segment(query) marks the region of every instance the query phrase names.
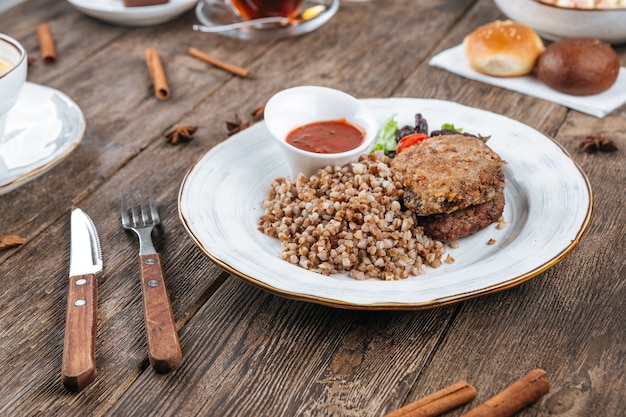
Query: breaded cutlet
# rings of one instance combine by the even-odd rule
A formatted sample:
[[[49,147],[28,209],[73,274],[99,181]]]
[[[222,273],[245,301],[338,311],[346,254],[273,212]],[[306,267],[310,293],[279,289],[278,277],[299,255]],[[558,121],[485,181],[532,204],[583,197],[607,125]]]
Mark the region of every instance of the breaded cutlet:
[[[392,160],[391,167],[402,182],[404,187],[403,203],[408,208],[413,210],[417,216],[426,216],[434,214],[448,213],[474,205],[482,204],[492,199],[503,190],[506,182],[503,167],[504,161],[480,139],[458,134],[432,137],[418,144],[405,149]]]

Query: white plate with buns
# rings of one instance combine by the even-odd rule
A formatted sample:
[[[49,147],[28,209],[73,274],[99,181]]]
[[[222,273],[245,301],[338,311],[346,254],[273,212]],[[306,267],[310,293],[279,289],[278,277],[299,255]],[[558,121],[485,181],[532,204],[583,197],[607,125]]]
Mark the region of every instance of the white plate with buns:
[[[624,69],[620,67],[620,59],[611,45],[598,39],[565,39],[554,42],[546,47],[538,34],[528,25],[510,20],[497,20],[477,27],[464,38],[463,44],[443,52],[432,58],[429,64],[446,69],[459,75],[547,100],[599,117],[603,117],[626,101]]]
[[[576,96],[562,93],[547,86],[532,74],[518,77],[498,77],[481,74],[473,69],[465,53],[465,47],[461,44],[442,52],[431,58],[429,65],[435,66],[464,77],[556,103],[581,112],[602,118],[626,102],[626,68],[621,67],[616,81],[611,88],[599,94],[587,96]]]

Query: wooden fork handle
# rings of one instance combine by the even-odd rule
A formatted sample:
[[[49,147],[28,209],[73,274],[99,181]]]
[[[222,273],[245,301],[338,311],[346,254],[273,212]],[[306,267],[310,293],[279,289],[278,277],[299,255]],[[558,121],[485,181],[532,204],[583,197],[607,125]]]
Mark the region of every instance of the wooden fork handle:
[[[144,317],[150,365],[159,373],[166,373],[178,368],[182,361],[182,353],[168,293],[164,280],[160,256],[156,254],[140,255],[139,259],[142,285]]]
[[[97,327],[97,282],[94,273],[70,277],[67,306],[61,376],[64,386],[69,390],[77,392],[81,390],[93,381],[96,376],[95,353],[95,346]]]

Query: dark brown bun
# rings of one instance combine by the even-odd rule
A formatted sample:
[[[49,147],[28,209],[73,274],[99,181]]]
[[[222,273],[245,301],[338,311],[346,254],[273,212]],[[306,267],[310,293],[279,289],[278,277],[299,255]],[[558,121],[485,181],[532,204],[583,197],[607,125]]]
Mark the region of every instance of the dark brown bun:
[[[595,39],[571,38],[552,43],[539,58],[536,70],[538,78],[544,83],[555,90],[572,95],[591,95],[600,93],[607,90],[616,82],[620,67],[620,61],[615,51],[605,42]]]
[[[497,21],[481,26],[465,37],[463,42],[466,54],[473,69],[481,73],[494,76],[507,77],[526,75],[532,72],[538,57],[545,49],[543,42],[536,32],[528,26],[508,20],[504,21]]]

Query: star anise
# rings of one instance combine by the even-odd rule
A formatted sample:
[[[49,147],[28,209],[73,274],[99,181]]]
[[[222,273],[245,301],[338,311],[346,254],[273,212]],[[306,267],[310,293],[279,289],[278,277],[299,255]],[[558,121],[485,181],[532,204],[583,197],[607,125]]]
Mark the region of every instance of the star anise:
[[[230,121],[226,121],[226,125],[229,136],[239,132],[251,126],[251,124],[264,120],[264,112],[265,106],[261,106],[252,111],[249,115],[253,118],[249,121],[245,121],[237,114],[235,115],[234,120]]]
[[[235,120],[231,121],[226,121],[226,125],[227,129],[229,135],[232,135],[241,131],[245,129],[250,126],[251,123],[248,120],[247,122],[242,120],[238,114],[236,115],[235,116]]]
[[[261,106],[252,111],[251,114],[253,121],[257,122],[260,121],[264,119],[264,112],[265,106]]]
[[[193,125],[184,125],[175,127],[172,131],[165,134],[165,136],[171,144],[175,145],[182,141],[183,142],[189,142],[193,138],[193,134],[197,131],[197,126]]]
[[[603,152],[612,152],[617,151],[617,147],[612,140],[601,134],[592,134],[583,139],[579,146],[583,151],[588,153]]]

